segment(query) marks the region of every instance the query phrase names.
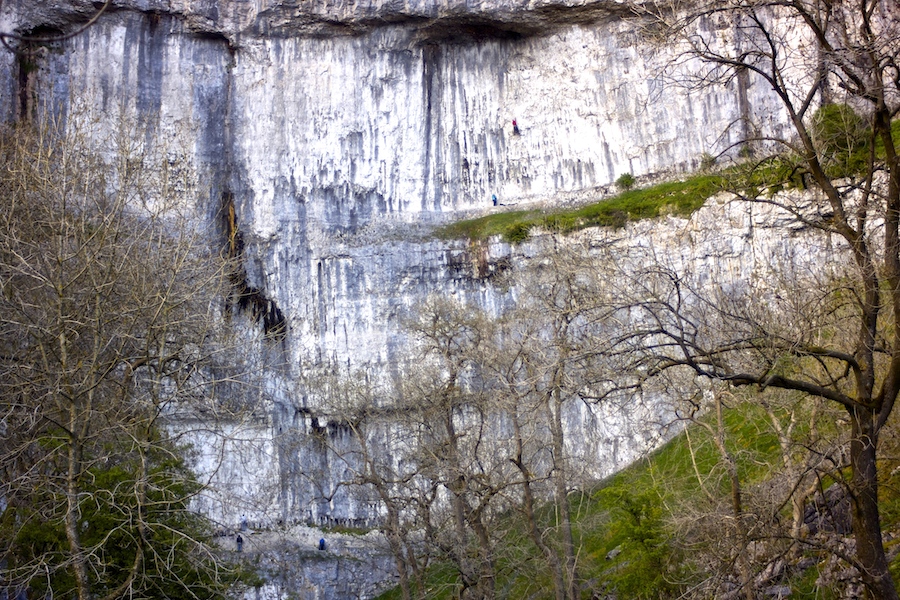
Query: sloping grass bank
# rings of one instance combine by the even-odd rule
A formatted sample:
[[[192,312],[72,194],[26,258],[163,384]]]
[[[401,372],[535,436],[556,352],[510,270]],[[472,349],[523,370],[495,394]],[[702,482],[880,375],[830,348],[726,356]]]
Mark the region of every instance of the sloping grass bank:
[[[694,424],[655,452],[589,490],[571,493],[582,598],[675,599],[698,589],[717,567],[727,570],[717,542],[728,535],[723,519],[729,519],[731,490],[727,466],[708,429]],[[752,398],[736,404],[725,413],[724,441],[734,459],[745,498],[752,512],[755,501],[783,467],[783,455],[768,413]],[[553,583],[543,557],[531,540],[520,514],[513,510],[498,524],[505,537],[497,548],[497,598],[553,599]],[[838,597],[816,580],[828,563],[828,554],[810,547],[793,560],[812,566],[794,568],[781,582],[791,588],[791,598],[829,599]],[[881,498],[885,531],[896,529],[900,517],[900,493],[895,460],[886,460],[879,466],[883,479]],[[456,598],[460,587],[451,564],[432,563],[425,597],[436,600]],[[550,503],[540,509],[543,531],[553,531],[557,509]],[[838,410],[831,417],[819,419],[817,434],[835,435],[830,419],[841,416]],[[775,514],[777,519],[790,520],[790,506],[784,505]],[[783,426],[795,417],[785,409],[776,411]],[[381,600],[401,599],[398,588],[380,596]],[[797,436],[803,438],[810,431],[798,422]],[[825,479],[821,483],[827,488],[833,480]],[[900,560],[895,560],[891,571],[900,566]],[[893,441],[896,427],[889,428]]]

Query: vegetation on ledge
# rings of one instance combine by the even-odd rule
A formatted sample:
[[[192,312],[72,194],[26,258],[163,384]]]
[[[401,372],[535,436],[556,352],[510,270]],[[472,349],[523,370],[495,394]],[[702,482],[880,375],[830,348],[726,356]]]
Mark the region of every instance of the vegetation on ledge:
[[[481,217],[454,222],[438,230],[437,235],[444,239],[464,238],[480,240],[499,235],[508,243],[519,243],[527,239],[532,229],[539,228],[566,233],[597,226],[622,227],[628,222],[657,217],[666,213],[688,216],[701,207],[708,198],[722,191],[729,190],[753,197],[762,194],[769,195],[786,188],[805,189],[809,175],[800,157],[787,153],[771,155],[713,173],[708,172],[716,160],[705,154],[703,172],[675,181],[666,182],[640,189],[624,189],[630,187],[617,182],[624,192],[588,205],[564,210],[523,210],[494,213]],[[836,179],[867,173],[866,160],[871,148],[871,135],[858,121],[859,117],[844,105],[825,105],[813,118],[816,137],[822,140],[825,167],[829,177]],[[900,143],[900,120],[892,122],[892,138]],[[875,139],[875,156],[884,158],[883,140]]]
[[[482,217],[456,222],[441,229],[437,234],[444,238],[456,238],[483,239],[500,234],[509,243],[517,243],[526,239],[533,228],[541,227],[565,233],[596,226],[620,227],[631,221],[657,217],[666,212],[687,216],[699,208],[707,198],[724,189],[725,178],[718,174],[699,174],[680,181],[667,182],[641,189],[633,189],[589,205],[571,209],[550,212],[535,210],[512,211],[492,214]]]

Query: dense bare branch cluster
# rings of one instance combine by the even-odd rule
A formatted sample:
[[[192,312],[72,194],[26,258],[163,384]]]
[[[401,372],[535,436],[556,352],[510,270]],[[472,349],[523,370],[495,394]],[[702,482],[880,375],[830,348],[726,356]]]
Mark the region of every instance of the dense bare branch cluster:
[[[219,569],[203,520],[187,508],[200,486],[185,463],[183,446],[165,420],[175,414],[212,413],[210,367],[217,363],[223,340],[216,328],[225,264],[182,213],[182,194],[192,188],[192,174],[186,164],[170,164],[145,153],[126,130],[106,148],[90,135],[90,121],[70,115],[67,130],[21,126],[0,131],[0,173],[3,202],[0,227],[0,542],[0,585],[8,594],[65,595],[81,599],[132,596],[207,597],[222,594],[230,569]]]
[[[758,152],[746,178],[733,189],[742,201],[774,207],[786,217],[784,230],[812,229],[834,244],[831,265],[794,276],[771,265],[772,279],[764,289],[746,283],[699,286],[696,277],[663,266],[642,270],[630,307],[640,325],[621,340],[638,358],[635,366],[647,376],[673,368],[687,368],[698,375],[742,385],[780,388],[831,401],[844,408],[848,416],[850,482],[856,563],[870,593],[879,598],[897,598],[883,548],[878,506],[878,436],[892,412],[900,387],[900,169],[892,123],[900,110],[900,22],[897,3],[872,0],[853,2],[738,0],[700,5],[672,5],[653,12],[653,18],[682,45],[681,60],[672,73],[691,86],[710,86],[744,77],[743,85],[764,85],[775,92],[793,127],[790,131],[762,136],[755,131],[771,131],[761,114],[746,113],[742,142]],[[811,187],[809,193],[776,193],[784,188]]]

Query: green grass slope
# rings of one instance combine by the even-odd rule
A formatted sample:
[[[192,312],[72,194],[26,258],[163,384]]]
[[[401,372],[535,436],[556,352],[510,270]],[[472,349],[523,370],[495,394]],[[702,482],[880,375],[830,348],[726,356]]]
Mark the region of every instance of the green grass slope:
[[[650,455],[604,481],[571,496],[582,598],[661,599],[713,597],[699,590],[712,590],[716,578],[734,570],[734,555],[728,555],[723,541],[731,535],[723,523],[730,517],[732,490],[728,469],[712,433],[718,429],[713,415],[706,415],[700,422],[687,425],[684,431]],[[783,427],[798,420],[792,436],[794,457],[799,457],[812,434],[828,438],[838,434],[841,412],[817,407],[815,432],[802,422],[813,414],[799,403],[783,404],[767,412],[757,398],[746,397],[724,411],[722,434],[726,449],[734,459],[748,514],[770,505],[765,502],[777,490],[783,491],[783,482],[773,483],[783,471],[783,452],[772,419],[773,413]],[[549,570],[516,511],[504,517],[504,536],[497,549],[498,565],[497,598],[549,600],[555,597]],[[777,582],[791,589],[791,598],[836,598],[836,592],[822,582],[822,575],[834,562],[828,553],[810,546],[786,560],[785,574]],[[895,458],[900,445],[895,425],[886,430],[885,459],[881,461],[883,529],[888,532],[900,531],[900,477],[895,472],[900,462]],[[451,565],[439,562],[430,572],[427,599],[456,599],[458,583]],[[552,503],[541,507],[542,526],[552,531],[557,512]],[[790,505],[775,503],[773,519],[790,520]],[[383,600],[402,598],[397,588],[379,597]],[[823,477],[820,484],[823,491],[835,482],[832,477]],[[763,562],[748,567],[757,576],[764,568]],[[764,530],[759,540],[747,546],[757,548],[766,542]],[[900,573],[900,560],[891,565],[896,578]],[[778,539],[776,551],[783,553],[784,541]]]

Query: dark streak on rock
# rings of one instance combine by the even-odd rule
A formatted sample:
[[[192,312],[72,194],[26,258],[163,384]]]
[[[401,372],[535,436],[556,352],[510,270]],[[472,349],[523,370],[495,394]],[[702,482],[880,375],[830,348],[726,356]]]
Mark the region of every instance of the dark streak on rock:
[[[266,336],[281,341],[285,339],[287,331],[287,324],[283,313],[274,300],[270,299],[259,289],[249,284],[245,267],[242,260],[244,247],[243,235],[238,228],[233,194],[227,190],[222,197],[222,225],[226,240],[225,254],[234,263],[229,275],[234,292],[228,300],[229,311],[235,304],[239,310],[249,311],[256,322],[262,324]]]

